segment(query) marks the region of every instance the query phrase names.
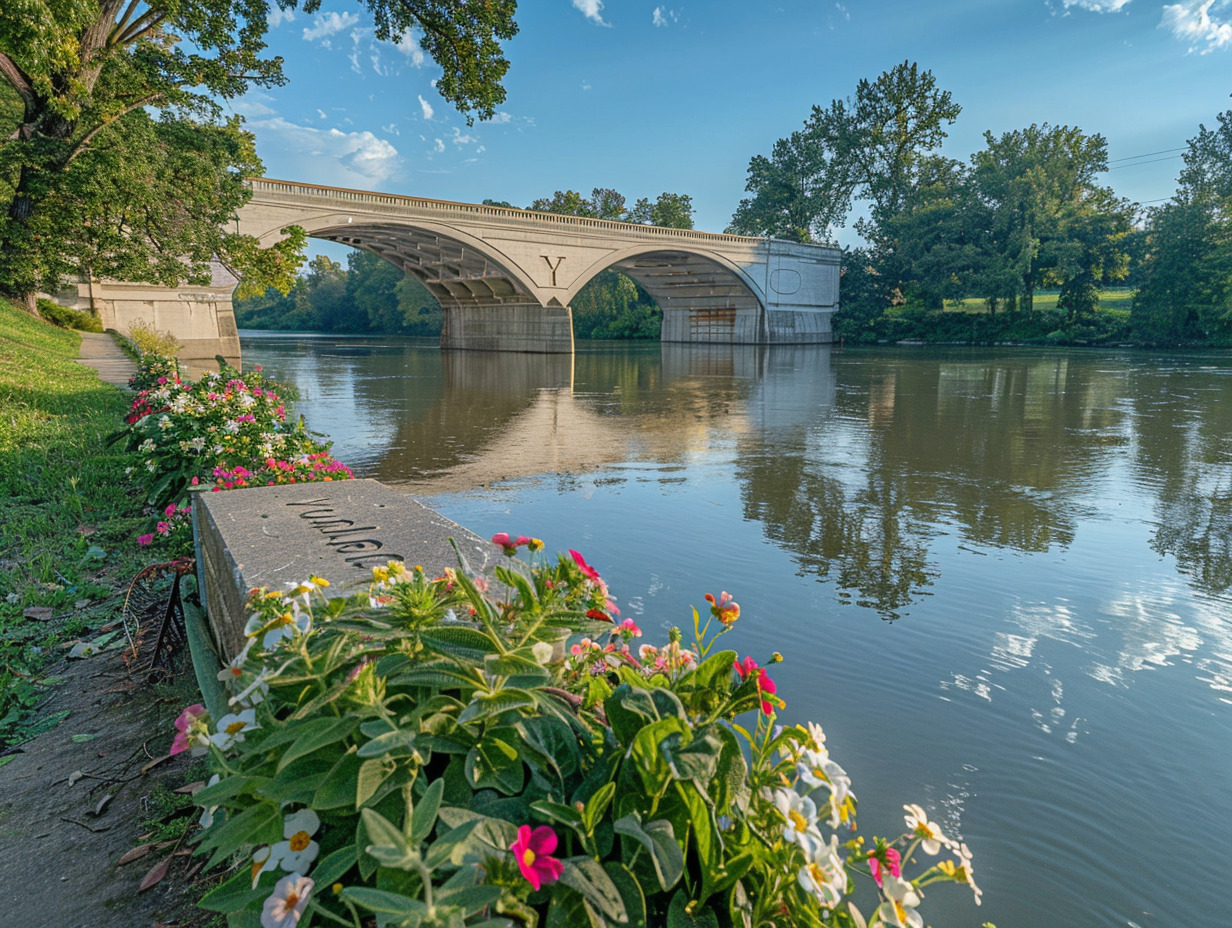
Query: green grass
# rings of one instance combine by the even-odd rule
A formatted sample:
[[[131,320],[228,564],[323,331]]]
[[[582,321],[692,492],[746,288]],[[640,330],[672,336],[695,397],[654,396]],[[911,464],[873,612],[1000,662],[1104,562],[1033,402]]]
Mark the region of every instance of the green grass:
[[[1123,313],[1126,319],[1132,305],[1134,290],[1127,288],[1100,290],[1098,311],[1119,315]],[[982,314],[987,312],[987,306],[983,297],[968,297],[959,301],[947,302],[946,306],[947,310]],[[1056,309],[1060,291],[1042,291],[1035,294],[1033,300],[1033,310],[1039,312],[1052,311]],[[1003,308],[999,307],[998,312],[1005,312]]]
[[[75,363],[81,336],[31,317],[0,299],[0,747],[22,741],[42,726],[36,709],[46,691],[43,669],[61,653],[63,643],[120,614],[119,592],[148,558],[134,541],[144,522],[140,495],[123,473],[134,461],[129,455],[104,446],[107,435],[121,426],[129,401],[126,391],[101,383],[93,369]],[[23,613],[32,607],[50,607],[51,618],[29,618]]]

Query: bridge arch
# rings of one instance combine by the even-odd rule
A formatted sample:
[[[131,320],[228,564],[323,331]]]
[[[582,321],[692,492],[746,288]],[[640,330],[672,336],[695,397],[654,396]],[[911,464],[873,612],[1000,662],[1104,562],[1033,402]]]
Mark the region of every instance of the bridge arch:
[[[632,245],[618,250],[594,262],[579,274],[569,288],[568,299],[570,303],[586,284],[605,269],[617,270],[635,280],[656,301],[663,313],[661,341],[705,342],[760,341],[766,330],[767,320],[764,294],[758,285],[738,263],[707,249],[684,243],[672,243],[666,247],[657,243]]]

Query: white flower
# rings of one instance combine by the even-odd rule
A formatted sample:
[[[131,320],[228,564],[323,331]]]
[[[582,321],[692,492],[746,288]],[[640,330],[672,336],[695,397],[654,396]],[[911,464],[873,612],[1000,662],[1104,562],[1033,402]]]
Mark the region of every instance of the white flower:
[[[810,798],[801,796],[793,790],[781,787],[774,792],[774,804],[785,820],[783,837],[786,841],[798,843],[807,855],[815,847],[821,844],[823,839],[817,828],[817,813],[816,806]]]
[[[235,744],[244,740],[244,732],[261,727],[255,723],[255,709],[246,709],[237,714],[228,714],[219,719],[216,733],[210,736],[210,742],[220,749],[225,751]]]
[[[215,805],[206,808],[200,817],[199,824],[201,828],[206,829],[210,827],[213,823],[213,815],[219,806]],[[217,784],[220,780],[220,774],[214,774],[206,784],[207,788]]]
[[[276,884],[273,894],[265,901],[260,921],[262,928],[294,928],[298,923],[311,894],[315,882],[297,873],[292,873]]]
[[[159,419],[157,424],[159,429],[164,430],[171,428],[173,425],[172,421],[167,415],[163,414]]]
[[[255,849],[252,856],[251,870],[252,884],[253,890],[257,887],[261,874],[276,870],[279,862],[277,857],[272,856],[270,846],[262,846]]]
[[[807,725],[811,743],[810,750],[828,757],[828,751],[825,744],[826,738],[825,734],[821,726],[814,722],[808,722]]]
[[[541,641],[535,643],[532,647],[532,651],[535,661],[541,665],[545,665],[549,663],[552,657],[553,651],[553,647],[550,643]]]
[[[923,928],[923,919],[915,909],[920,903],[920,896],[911,883],[887,873],[883,878],[882,891],[886,900],[877,909],[874,916],[874,924],[885,924],[897,926],[897,928]]]
[[[151,439],[148,438],[142,442],[138,449],[139,453],[148,453],[154,451],[156,446],[155,442]]]
[[[205,438],[199,436],[191,439],[190,443],[194,450],[198,452],[202,451],[205,443]]]
[[[820,905],[828,909],[836,907],[848,889],[847,875],[837,849],[837,836],[832,835],[830,845],[819,844],[808,853],[805,866],[801,868],[798,874],[798,881],[805,890],[816,897]]]
[[[311,839],[320,826],[319,816],[311,809],[305,808],[287,817],[284,821],[284,840],[274,844],[271,850],[271,858],[277,858],[279,865],[285,872],[304,873],[319,854],[319,844]]]
[[[966,843],[951,842],[948,847],[958,858],[958,864],[959,874],[970,887],[973,892],[976,905],[980,905],[982,901],[982,890],[974,883],[972,855]]]
[[[242,408],[247,409],[257,404],[257,400],[248,393],[244,393],[239,396],[238,403]]]
[[[268,651],[275,647],[284,639],[292,639],[298,634],[305,634],[311,629],[311,615],[301,610],[298,602],[290,602],[291,608],[277,616],[272,620],[263,624],[260,613],[251,615],[245,627],[245,635],[251,638],[263,633],[262,648]]]
[[[906,812],[905,821],[907,829],[914,837],[923,839],[921,845],[925,853],[936,856],[940,851],[942,846],[950,847],[950,841],[936,824],[930,821],[921,806],[914,804],[910,804],[903,807]]]
[[[223,430],[231,434],[237,434],[240,428],[239,423],[234,420],[229,420],[223,425]]]

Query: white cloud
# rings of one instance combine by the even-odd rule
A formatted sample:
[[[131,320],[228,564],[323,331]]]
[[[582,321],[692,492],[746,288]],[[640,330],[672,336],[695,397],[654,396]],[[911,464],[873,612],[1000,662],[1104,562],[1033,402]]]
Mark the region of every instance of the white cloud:
[[[289,10],[284,10],[276,6],[272,6],[267,14],[267,27],[271,30],[276,29],[281,23],[294,21],[294,14]]]
[[[382,126],[381,129],[387,134],[399,136],[400,134],[396,123],[391,122],[391,123]]]
[[[1180,3],[1164,5],[1160,27],[1170,29],[1175,36],[1191,43],[1190,52],[1205,43],[1200,53],[1205,54],[1217,48],[1232,45],[1232,22],[1214,20],[1209,14],[1213,6],[1222,9],[1228,5],[1229,0],[1186,0]]]
[[[498,111],[493,116],[487,123],[494,125],[505,124],[512,122],[512,117],[508,112]]]
[[[850,21],[851,17],[849,10],[841,3],[835,3],[835,8],[839,14],[843,17],[845,21]],[[1124,1],[1128,3],[1128,0]]]
[[[652,16],[652,22],[655,27],[664,27],[674,23],[678,22],[678,12],[657,6],[653,11]]]
[[[366,131],[344,132],[336,128],[327,130],[294,124],[280,117],[252,122],[251,126],[261,130],[264,138],[299,160],[296,176],[307,181],[317,180],[338,185],[370,186],[380,184],[399,170],[401,162],[397,149],[390,143]]]
[[[331,36],[351,27],[358,23],[359,19],[358,15],[350,12],[341,14],[333,11],[316,16],[312,26],[303,29],[302,36],[305,41],[327,40]],[[328,45],[327,41],[323,43]]]
[[[424,99],[422,95],[418,95],[418,99],[421,106],[423,119],[427,120],[431,120],[434,114],[434,110],[430,103]]]
[[[320,119],[327,119],[327,114],[321,109],[317,107],[317,113]]]
[[[474,143],[478,141],[478,137],[468,134],[463,134],[459,127],[454,126],[452,130],[454,134],[451,141],[456,145],[464,145]]]
[[[591,90],[592,85],[588,80],[584,80],[580,86],[583,91],[587,91]]]
[[[445,145],[442,139],[438,138],[435,138],[433,148],[434,152],[439,153],[443,153],[445,150]]]
[[[603,0],[572,0],[573,6],[582,13],[587,18],[599,25],[607,26],[611,24],[604,21],[601,14],[604,7]]]
[[[406,56],[412,66],[418,68],[422,67],[425,63],[425,54],[420,44],[414,28],[402,36],[395,44],[397,50]]]
[[[270,116],[275,115],[277,111],[259,100],[254,99],[251,94],[237,100],[233,104],[233,109],[238,113],[248,119]]]
[[[1063,0],[1063,5],[1066,10],[1075,7],[1097,13],[1114,13],[1120,11],[1133,0]]]

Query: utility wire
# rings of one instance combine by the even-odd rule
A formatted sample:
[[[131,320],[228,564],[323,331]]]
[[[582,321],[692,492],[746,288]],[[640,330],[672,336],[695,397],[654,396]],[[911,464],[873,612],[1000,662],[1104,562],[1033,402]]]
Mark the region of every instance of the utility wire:
[[[1168,154],[1187,150],[1183,147],[1178,148],[1163,150],[1115,159],[1111,159],[1108,163],[1112,164],[1124,161],[1135,160],[1141,158],[1151,157],[1157,155]]]
[[[1154,159],[1149,161],[1141,161],[1130,164],[1122,164],[1106,168],[1105,171],[1112,171],[1125,168],[1162,162],[1177,159],[1181,155],[1172,155],[1167,157]]]

